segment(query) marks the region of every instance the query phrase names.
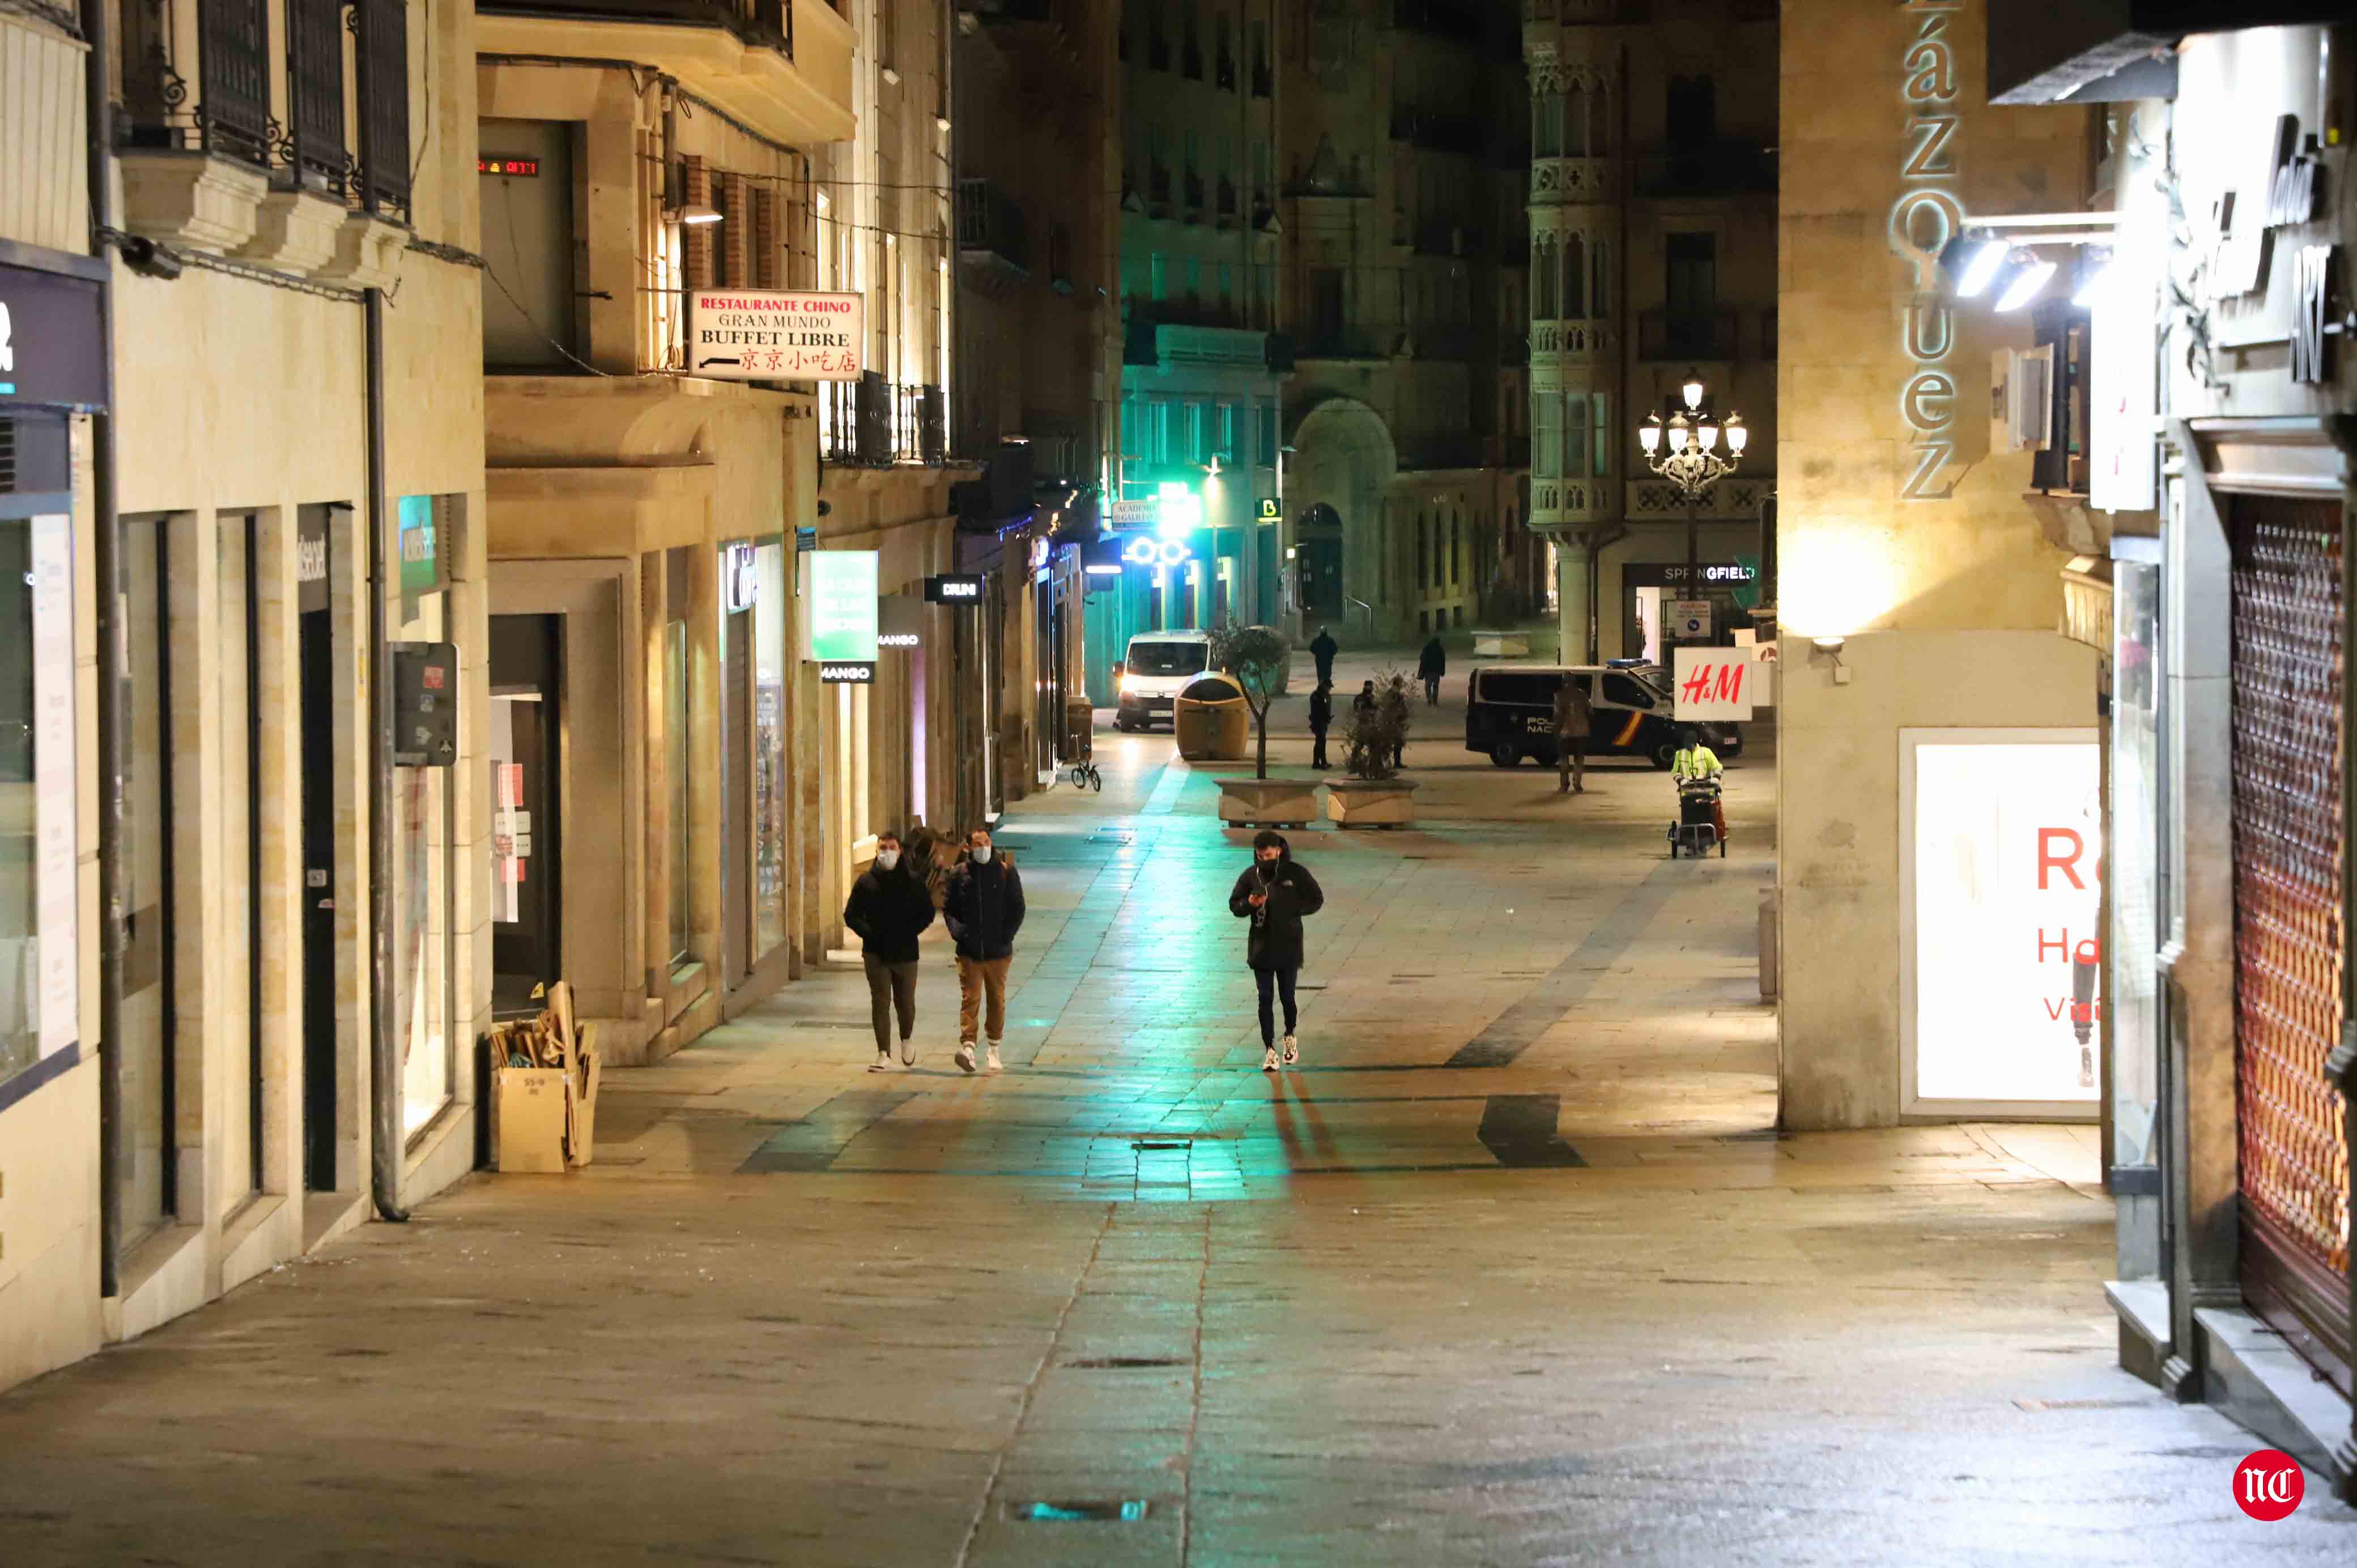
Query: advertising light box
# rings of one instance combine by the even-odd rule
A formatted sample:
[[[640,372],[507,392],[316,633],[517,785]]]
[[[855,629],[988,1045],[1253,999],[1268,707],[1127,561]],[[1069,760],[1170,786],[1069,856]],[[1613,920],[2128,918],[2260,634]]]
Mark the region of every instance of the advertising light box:
[[[2040,730],[1901,730],[1903,1112],[1921,1114],[2004,1112],[2094,1118],[2099,1091],[2101,822],[2095,731]]]
[[[820,550],[802,556],[808,611],[802,622],[809,631],[805,657],[818,662],[873,662],[877,657],[878,611],[878,557],[877,552]]]

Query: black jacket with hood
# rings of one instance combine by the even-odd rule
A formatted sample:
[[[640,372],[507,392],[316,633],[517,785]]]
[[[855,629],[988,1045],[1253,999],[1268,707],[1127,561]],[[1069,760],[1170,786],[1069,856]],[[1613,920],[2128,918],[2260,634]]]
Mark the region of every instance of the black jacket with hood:
[[[1247,950],[1247,963],[1254,970],[1297,970],[1302,966],[1304,951],[1303,918],[1322,908],[1323,891],[1307,868],[1292,861],[1288,845],[1280,849],[1280,859],[1270,865],[1256,860],[1239,876],[1229,899],[1232,915],[1251,920]],[[1249,900],[1255,891],[1267,894],[1266,901],[1256,909]]]
[[[932,923],[935,912],[929,888],[910,870],[904,853],[903,863],[890,871],[874,865],[856,880],[843,914],[845,926],[862,938],[864,951],[887,963],[915,962],[919,958],[919,935]]]
[[[970,854],[949,873],[942,912],[961,957],[980,961],[1008,958],[1026,913],[1023,890],[1014,864],[1004,850],[995,850],[988,863],[976,862]]]

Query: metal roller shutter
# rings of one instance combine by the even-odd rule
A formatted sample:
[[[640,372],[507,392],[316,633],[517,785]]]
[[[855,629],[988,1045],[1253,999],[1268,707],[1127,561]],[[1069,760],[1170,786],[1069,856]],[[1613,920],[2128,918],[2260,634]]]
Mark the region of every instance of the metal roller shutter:
[[[2233,778],[2236,950],[2236,1069],[2243,1282],[2248,1303],[2344,1391],[2350,1385],[2349,1176],[2339,1095],[2323,1074],[2343,1025],[2342,788],[2343,598],[2341,521],[2337,503],[2243,497],[2233,504],[2232,599]]]

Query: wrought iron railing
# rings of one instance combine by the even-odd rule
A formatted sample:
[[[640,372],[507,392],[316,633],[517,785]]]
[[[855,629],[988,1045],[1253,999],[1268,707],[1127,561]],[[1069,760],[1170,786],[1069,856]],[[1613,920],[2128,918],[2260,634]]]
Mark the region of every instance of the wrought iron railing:
[[[986,178],[970,177],[959,180],[959,242],[962,252],[997,257],[1002,263],[1019,271],[1028,271],[1029,262],[1026,217],[1020,204]]]
[[[1642,312],[1639,322],[1639,359],[1647,360],[1730,360],[1739,358],[1738,317],[1733,310],[1677,310],[1658,309]]]
[[[188,38],[178,28],[172,0],[144,0],[124,6],[124,138],[132,145],[176,147],[211,153],[267,167],[274,141],[270,112],[270,71],[267,0],[197,0],[193,62],[187,58]]]
[[[409,104],[405,0],[357,0],[359,67],[358,75],[361,147],[357,194],[359,206],[371,214],[406,220],[411,199]]]
[[[300,187],[342,193],[351,166],[344,138],[342,0],[285,0],[289,122],[276,150]]]

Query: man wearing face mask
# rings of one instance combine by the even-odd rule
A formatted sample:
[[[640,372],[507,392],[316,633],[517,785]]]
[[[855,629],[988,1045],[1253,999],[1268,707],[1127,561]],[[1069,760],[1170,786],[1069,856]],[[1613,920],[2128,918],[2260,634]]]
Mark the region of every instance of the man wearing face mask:
[[[1265,830],[1254,836],[1254,862],[1239,876],[1229,899],[1232,915],[1251,920],[1246,960],[1254,975],[1258,995],[1258,1017],[1265,1047],[1263,1070],[1271,1072],[1297,1063],[1296,986],[1304,954],[1303,918],[1322,908],[1322,890],[1308,870],[1291,860],[1288,842],[1276,832]],[[1281,1057],[1271,1004],[1281,995],[1284,1017]]]
[[[931,924],[935,914],[929,887],[903,864],[904,847],[897,832],[879,833],[875,862],[855,883],[843,915],[845,926],[863,939],[863,963],[870,993],[877,1055],[869,1071],[892,1070],[891,1026],[897,1010],[902,1064],[913,1067],[916,1058],[912,1040],[920,934]]]
[[[1026,915],[1023,890],[1012,860],[994,850],[989,830],[976,826],[968,834],[966,857],[950,873],[942,911],[955,943],[961,990],[961,1043],[955,1060],[968,1074],[976,1070],[977,1022],[983,1025],[987,1041],[987,1071],[1000,1072],[1006,978],[1014,940]]]

